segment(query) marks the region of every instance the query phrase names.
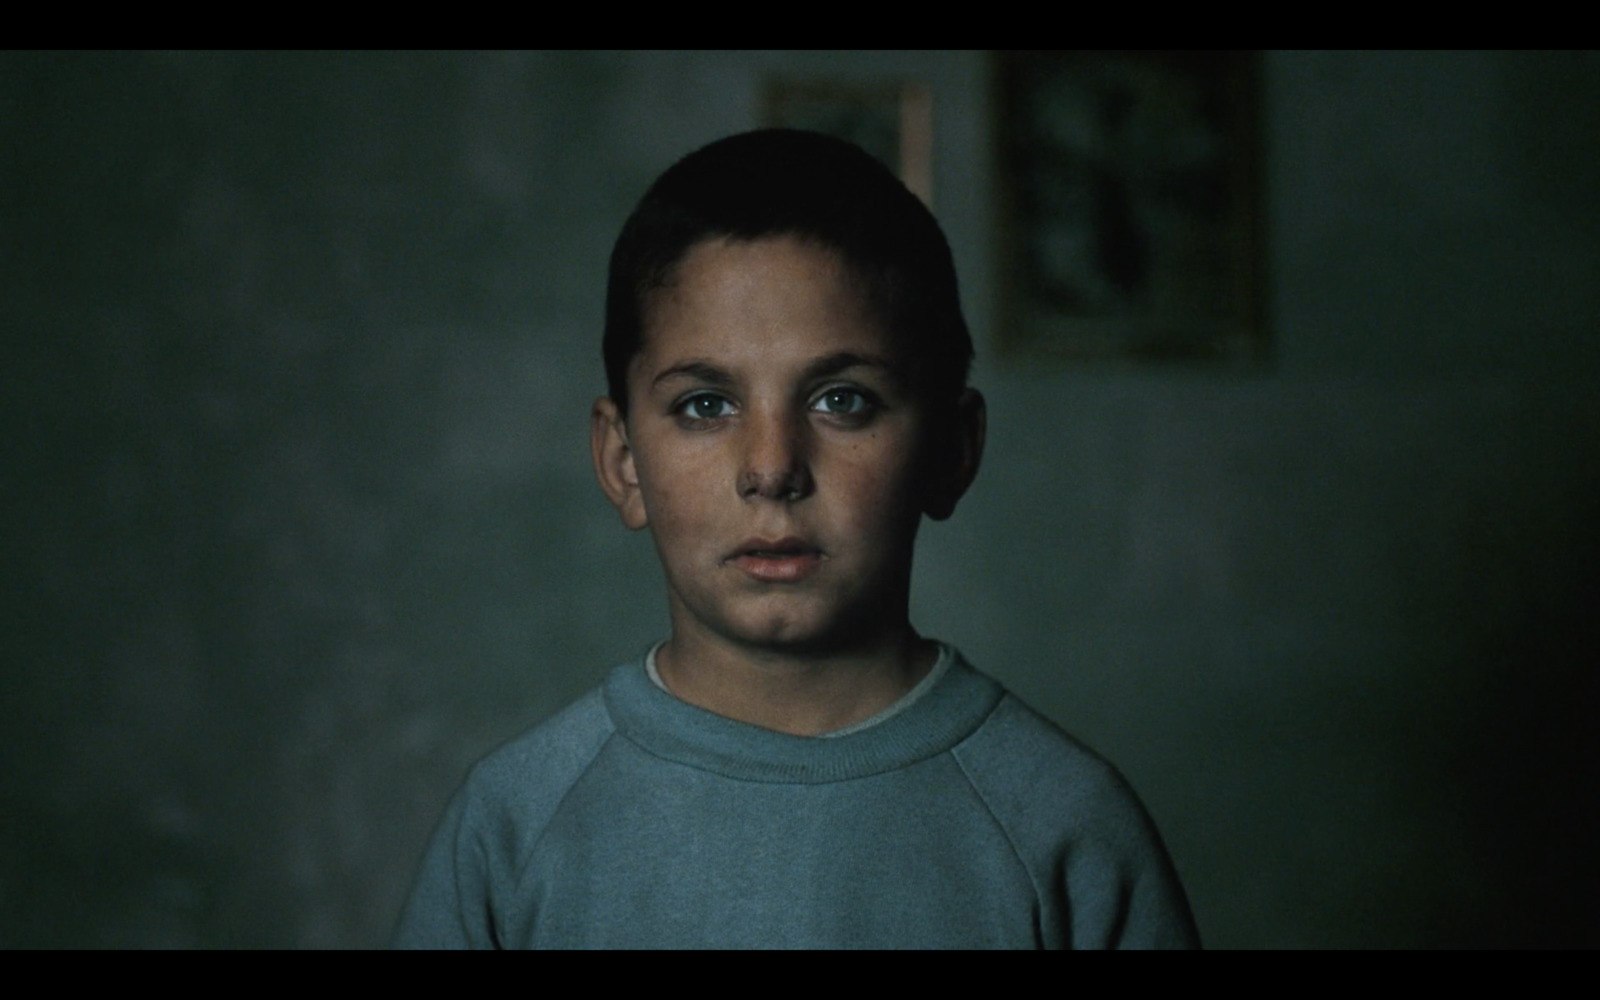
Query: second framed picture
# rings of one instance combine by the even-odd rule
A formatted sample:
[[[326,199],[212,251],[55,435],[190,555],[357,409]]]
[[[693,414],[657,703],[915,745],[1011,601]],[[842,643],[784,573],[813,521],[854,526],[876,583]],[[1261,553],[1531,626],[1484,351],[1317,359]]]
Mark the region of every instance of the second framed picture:
[[[1257,59],[1249,53],[1183,52],[1014,52],[995,56],[996,153],[1001,291],[998,346],[1004,354],[1092,359],[1260,362],[1269,352],[1263,313]]]

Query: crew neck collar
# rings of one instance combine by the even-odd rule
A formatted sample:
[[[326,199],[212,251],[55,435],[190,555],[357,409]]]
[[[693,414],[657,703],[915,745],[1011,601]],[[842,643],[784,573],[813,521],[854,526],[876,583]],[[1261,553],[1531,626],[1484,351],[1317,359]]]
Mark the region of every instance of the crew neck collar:
[[[811,737],[790,735],[726,718],[679,700],[650,679],[646,658],[615,668],[606,680],[603,697],[621,735],[656,756],[742,780],[793,783],[819,783],[851,779],[892,770],[941,753],[962,740],[980,725],[1005,694],[998,684],[971,668],[956,649],[941,643],[939,661],[919,686],[877,715],[833,734]]]
[[[937,641],[937,655],[933,664],[921,680],[893,703],[870,716],[835,730],[815,734],[815,738],[832,739],[852,734],[872,727],[903,711],[918,700],[937,684],[958,656],[953,647]],[[660,675],[657,656],[665,641],[654,644],[644,657],[644,665],[647,676],[655,686],[669,694],[673,694]]]

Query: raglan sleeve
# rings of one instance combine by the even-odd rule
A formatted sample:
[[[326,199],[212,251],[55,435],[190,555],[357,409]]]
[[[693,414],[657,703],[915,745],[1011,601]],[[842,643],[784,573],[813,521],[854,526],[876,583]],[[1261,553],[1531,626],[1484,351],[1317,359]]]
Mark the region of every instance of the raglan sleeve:
[[[566,796],[599,757],[613,730],[598,688],[543,723],[491,753],[474,765],[434,832],[391,941],[391,947],[407,949],[487,949],[532,947],[537,938],[534,896],[521,881],[537,844]]]
[[[390,944],[394,949],[491,949],[499,946],[494,927],[490,902],[490,864],[474,802],[471,780],[454,795],[431,839]]]
[[[1059,899],[1064,911],[1060,925],[1067,939],[1060,943],[1075,949],[1177,950],[1200,948],[1200,938],[1186,894],[1153,821],[1120,774],[1106,764],[1095,792],[1084,804],[1084,815],[1093,817],[1093,823],[1079,828],[1061,855]]]
[[[1049,949],[1184,949],[1200,947],[1200,940],[1183,887],[1154,824],[1138,797],[1116,768],[1008,695],[977,733],[956,750],[956,756],[1013,847],[1035,889],[1037,945]]]

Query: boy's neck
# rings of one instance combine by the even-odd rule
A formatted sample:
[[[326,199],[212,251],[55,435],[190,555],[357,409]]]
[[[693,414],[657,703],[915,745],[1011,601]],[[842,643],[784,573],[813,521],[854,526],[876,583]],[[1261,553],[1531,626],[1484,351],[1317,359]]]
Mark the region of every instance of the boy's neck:
[[[686,634],[678,629],[656,654],[657,671],[668,690],[681,700],[730,719],[793,735],[813,736],[843,728],[878,714],[912,689],[930,670],[938,656],[937,645],[918,636],[907,624],[904,630],[886,634],[874,643],[834,653],[816,654],[740,646],[713,635]]]

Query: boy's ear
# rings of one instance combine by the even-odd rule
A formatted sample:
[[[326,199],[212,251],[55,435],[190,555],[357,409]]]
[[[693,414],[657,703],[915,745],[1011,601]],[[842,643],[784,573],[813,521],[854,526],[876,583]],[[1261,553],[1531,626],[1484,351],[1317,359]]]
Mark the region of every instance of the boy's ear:
[[[645,527],[648,521],[639,484],[633,451],[629,442],[626,424],[614,401],[606,396],[595,401],[591,414],[591,448],[595,469],[601,488],[618,512],[624,524],[633,531]]]
[[[952,515],[957,504],[974,480],[980,465],[986,437],[986,402],[977,389],[967,388],[963,392],[951,414],[939,422],[929,462],[929,476],[924,511],[933,520],[944,520]]]

